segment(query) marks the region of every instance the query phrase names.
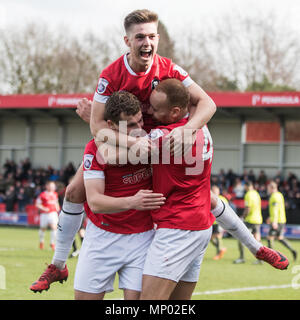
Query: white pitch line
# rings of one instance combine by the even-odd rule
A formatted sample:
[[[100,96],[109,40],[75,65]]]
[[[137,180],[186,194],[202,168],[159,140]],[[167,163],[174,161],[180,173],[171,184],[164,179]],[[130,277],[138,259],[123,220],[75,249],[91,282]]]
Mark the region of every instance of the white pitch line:
[[[267,290],[277,289],[280,289],[289,288],[293,286],[290,284],[283,284],[285,285],[280,285],[262,286],[253,287],[235,288],[219,290],[208,291],[200,292],[194,292],[193,295],[210,295],[226,293],[238,292],[247,291]]]

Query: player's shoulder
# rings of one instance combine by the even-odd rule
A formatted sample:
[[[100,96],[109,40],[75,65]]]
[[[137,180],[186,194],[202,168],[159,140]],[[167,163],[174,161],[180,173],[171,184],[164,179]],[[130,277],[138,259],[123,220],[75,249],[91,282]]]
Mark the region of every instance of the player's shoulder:
[[[124,54],[117,59],[109,64],[108,66],[103,69],[100,75],[100,78],[108,78],[116,76],[114,75],[119,75],[120,71],[125,67],[124,62]]]
[[[90,153],[96,153],[97,149],[97,147],[95,143],[94,139],[90,140],[86,145],[84,154],[85,152],[85,154]]]

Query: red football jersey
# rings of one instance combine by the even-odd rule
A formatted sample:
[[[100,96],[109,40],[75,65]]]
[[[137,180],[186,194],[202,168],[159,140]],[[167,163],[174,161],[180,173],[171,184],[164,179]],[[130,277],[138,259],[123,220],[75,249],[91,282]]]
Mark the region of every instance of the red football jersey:
[[[185,118],[176,123],[166,126],[161,126],[151,132],[150,137],[158,142],[160,153],[159,164],[152,164],[153,172],[153,191],[161,193],[167,198],[165,204],[159,209],[152,212],[153,222],[157,224],[157,228],[165,228],[189,230],[203,230],[209,228],[213,223],[215,219],[211,213],[210,180],[213,152],[211,136],[206,126],[198,131],[196,141],[187,156],[180,157],[175,159],[169,156],[169,152],[166,153],[167,157],[164,156],[163,144],[165,135],[175,128],[186,124],[189,119]]]
[[[149,99],[152,91],[159,82],[165,79],[171,78],[175,78],[181,81],[187,87],[191,85],[193,81],[189,76],[187,72],[167,58],[155,55],[152,63],[146,72],[140,73],[134,72],[129,65],[127,58],[127,54],[124,54],[118,59],[102,71],[98,83],[94,96],[94,100],[102,103],[106,102],[108,98],[113,92],[122,90],[127,91],[137,96],[140,101],[141,101],[144,121],[144,128],[147,132],[151,129],[155,127],[155,123],[152,118],[147,112],[150,105]]]
[[[58,200],[58,196],[57,192],[53,192],[44,191],[43,190],[37,199],[37,202],[41,204],[45,207],[49,209],[49,211],[45,211],[41,210],[41,213],[44,213],[57,212],[57,208],[56,205]]]
[[[152,189],[152,175],[150,165],[139,164],[137,165],[104,165],[93,139],[86,146],[84,154],[83,164],[84,172],[84,179],[105,179],[105,190],[104,195],[115,197],[126,197],[135,195],[140,189]],[[130,210],[117,213],[109,214],[93,213],[89,208],[87,203],[85,203],[85,208],[88,218],[97,226],[102,229],[115,233],[128,234],[144,232],[153,229],[153,222],[151,216],[150,211],[144,211]]]

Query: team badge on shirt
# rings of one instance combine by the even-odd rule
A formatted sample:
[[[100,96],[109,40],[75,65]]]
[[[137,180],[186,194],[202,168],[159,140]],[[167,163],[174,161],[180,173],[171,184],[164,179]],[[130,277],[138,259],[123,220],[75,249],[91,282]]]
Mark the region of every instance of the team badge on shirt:
[[[151,83],[151,89],[154,90],[159,83],[160,82],[159,79],[155,78],[154,78]]]
[[[106,79],[102,78],[100,78],[98,83],[97,92],[99,94],[103,94],[105,92],[106,88],[109,83]]]
[[[84,164],[84,169],[89,170],[91,168],[93,159],[94,157],[94,155],[89,154],[85,154],[87,155],[84,155],[84,161],[83,166]]]

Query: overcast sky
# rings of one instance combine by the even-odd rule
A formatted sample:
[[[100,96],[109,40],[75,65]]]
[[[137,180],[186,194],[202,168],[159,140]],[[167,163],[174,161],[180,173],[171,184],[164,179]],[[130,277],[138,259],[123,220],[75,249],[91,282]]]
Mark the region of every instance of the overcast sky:
[[[272,12],[285,20],[294,28],[300,30],[300,0],[171,0],[153,0],[149,1],[141,0],[49,0],[0,0],[0,27],[21,25],[31,21],[45,22],[49,27],[54,28],[63,24],[68,27],[70,31],[77,33],[84,32],[89,30],[100,33],[113,27],[122,30],[122,22],[125,16],[132,10],[146,8],[153,10],[158,13],[161,20],[163,21],[172,37],[176,37],[177,31],[183,29],[192,32],[193,28],[199,27],[208,21],[211,23],[219,17],[232,12],[237,12],[243,15],[251,15],[264,14]]]

